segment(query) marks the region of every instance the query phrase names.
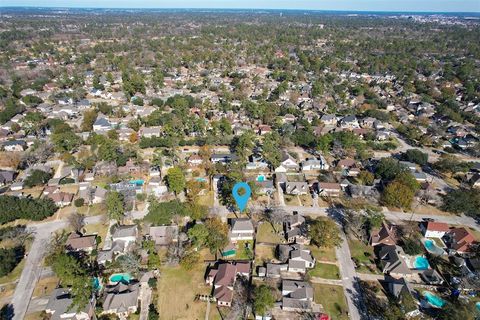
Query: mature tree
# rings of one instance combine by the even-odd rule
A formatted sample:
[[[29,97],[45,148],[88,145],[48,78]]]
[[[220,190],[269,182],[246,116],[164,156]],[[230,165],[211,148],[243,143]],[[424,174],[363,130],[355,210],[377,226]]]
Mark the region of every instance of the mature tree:
[[[392,158],[382,158],[376,167],[375,174],[383,179],[388,180],[392,180],[398,175],[403,172],[407,170],[407,168],[406,168],[396,160]]]
[[[93,125],[95,122],[97,118],[98,113],[96,109],[92,108],[84,112],[83,116],[83,120],[81,126],[82,131],[90,131],[93,129]]]
[[[173,167],[168,170],[166,178],[169,190],[174,192],[176,196],[177,194],[185,190],[186,182],[185,177],[182,170],[178,167]]]
[[[232,148],[242,161],[246,160],[248,156],[252,153],[253,148],[255,145],[255,135],[253,131],[252,130],[248,130],[240,135],[241,136],[236,136],[232,141]]]
[[[443,201],[443,205],[442,209],[446,211],[452,212],[458,214],[463,213],[470,216],[475,217],[480,217],[480,193],[477,189],[471,188],[473,189],[458,189],[449,191],[444,197]]]
[[[265,135],[262,146],[262,152],[263,156],[268,163],[274,168],[278,167],[282,159],[282,155],[280,147],[280,135],[276,132],[272,132]]]
[[[205,224],[197,224],[188,230],[188,235],[193,244],[199,248],[200,248],[206,245],[209,233],[209,232]]]
[[[382,194],[382,201],[385,205],[394,207],[401,208],[409,209],[413,201],[415,193],[412,189],[398,181],[393,181],[387,185]]]
[[[52,177],[52,173],[46,172],[42,170],[32,170],[28,176],[24,181],[24,185],[29,188],[34,186],[43,185],[47,183],[50,179]]]
[[[0,263],[0,278],[10,273],[18,264],[22,259],[24,255],[25,249],[23,246],[16,246],[18,247],[4,248],[0,248],[0,259],[3,263]]]
[[[317,247],[330,248],[338,246],[341,244],[342,240],[340,236],[340,232],[338,227],[334,221],[328,218],[324,217],[319,217],[311,222],[310,227],[308,233],[312,243],[316,245]]]
[[[408,149],[404,155],[405,160],[408,161],[418,164],[422,166],[427,164],[428,160],[428,154],[420,151],[421,150],[415,149]]]
[[[375,178],[374,174],[368,171],[364,170],[362,170],[358,176],[358,179],[363,185],[372,186],[374,182]]]
[[[254,298],[253,304],[253,308],[256,315],[264,316],[270,309],[272,309],[276,300],[274,295],[272,292],[274,289],[267,285],[263,284],[262,285],[255,287],[253,294]]]
[[[182,257],[180,261],[180,265],[186,270],[190,270],[196,265],[200,258],[200,255],[198,251],[190,250]]]
[[[208,236],[206,240],[206,244],[212,253],[216,253],[219,249],[223,249],[228,243],[228,226],[224,223],[217,217],[213,217],[206,220],[205,225],[208,231]]]
[[[119,220],[123,218],[124,214],[124,196],[120,193],[115,191],[111,191],[107,194],[106,201],[107,211],[110,219],[112,219]]]
[[[145,220],[149,221],[155,225],[159,225],[170,224],[175,216],[185,216],[189,214],[188,210],[186,205],[178,200],[174,200],[167,202],[159,202],[153,197],[149,198],[150,207],[149,208],[149,212],[145,218]]]

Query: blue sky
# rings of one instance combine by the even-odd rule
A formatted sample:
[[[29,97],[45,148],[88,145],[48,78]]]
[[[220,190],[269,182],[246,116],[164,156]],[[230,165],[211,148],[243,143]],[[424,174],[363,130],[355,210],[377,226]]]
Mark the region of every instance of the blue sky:
[[[0,6],[23,6],[68,7],[90,7],[113,8],[261,8],[284,9],[305,9],[328,10],[376,11],[420,11],[443,12],[480,12],[480,0],[239,0],[145,0],[33,0],[0,0]]]

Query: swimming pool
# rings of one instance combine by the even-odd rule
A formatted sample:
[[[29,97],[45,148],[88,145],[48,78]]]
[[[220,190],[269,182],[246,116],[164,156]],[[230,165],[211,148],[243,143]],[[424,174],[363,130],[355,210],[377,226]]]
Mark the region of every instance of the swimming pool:
[[[417,256],[416,258],[415,256],[414,264],[413,264],[415,269],[420,270],[425,270],[429,269],[429,265],[428,261],[425,257],[421,256]]]
[[[429,239],[425,239],[424,244],[424,246],[428,252],[429,252],[436,255],[440,255],[444,254],[444,250],[436,245],[434,240]]]
[[[95,276],[92,280],[94,289],[97,290],[101,289],[102,287],[101,282],[100,284],[100,279],[96,277]]]
[[[200,177],[198,177],[194,179],[198,182],[206,182],[207,181],[206,178]]]
[[[442,308],[445,304],[445,301],[439,297],[430,292],[427,291],[423,293],[423,295],[431,306],[438,308]]]
[[[256,179],[258,183],[259,182],[264,182],[266,178],[265,177],[264,175],[258,175]]]
[[[129,273],[118,273],[110,276],[109,280],[113,283],[117,282],[121,282],[125,284],[127,284],[131,281],[132,277]]]
[[[128,183],[133,184],[134,184],[138,186],[143,186],[144,182],[144,180],[138,179],[136,180],[132,180]]]
[[[480,313],[480,302],[476,302],[476,307],[478,312],[479,311]]]

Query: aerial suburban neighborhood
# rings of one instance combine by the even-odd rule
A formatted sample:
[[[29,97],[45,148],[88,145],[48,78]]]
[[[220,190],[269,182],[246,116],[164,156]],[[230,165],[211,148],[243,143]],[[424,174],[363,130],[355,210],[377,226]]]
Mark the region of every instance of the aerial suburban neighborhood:
[[[164,11],[109,9],[72,9],[0,7],[0,319],[152,320],[161,319],[320,319],[324,320],[479,319],[480,313],[480,16],[436,14],[351,14],[308,12],[194,10]],[[246,185],[249,193],[235,194],[236,183]]]

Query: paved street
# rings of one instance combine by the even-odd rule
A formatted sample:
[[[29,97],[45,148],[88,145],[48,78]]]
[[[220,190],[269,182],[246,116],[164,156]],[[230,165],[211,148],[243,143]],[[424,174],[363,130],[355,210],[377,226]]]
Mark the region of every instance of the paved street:
[[[26,258],[25,265],[12,298],[12,303],[14,310],[14,320],[20,320],[24,318],[29,306],[30,300],[36,285],[42,272],[42,261],[47,251],[52,233],[58,230],[64,229],[67,225],[67,221],[52,221],[50,222],[29,224],[26,228],[34,233],[34,240],[28,255]],[[101,221],[102,216],[95,216],[85,218],[85,223],[88,224],[97,223]]]

